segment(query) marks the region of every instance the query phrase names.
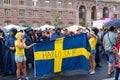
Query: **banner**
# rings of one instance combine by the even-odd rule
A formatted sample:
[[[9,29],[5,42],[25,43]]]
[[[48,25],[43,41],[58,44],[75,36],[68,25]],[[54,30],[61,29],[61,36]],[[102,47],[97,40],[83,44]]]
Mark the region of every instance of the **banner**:
[[[85,34],[81,34],[79,35],[78,35],[70,37],[63,38],[59,38],[53,41],[46,42],[42,42],[38,43],[34,46],[34,56],[35,62],[34,60],[35,64],[35,76],[46,76],[50,74],[53,74],[57,72],[61,72],[75,70],[80,70],[80,69],[88,71],[89,69],[89,59],[88,61],[90,54],[90,47],[89,42],[87,38],[87,35]]]

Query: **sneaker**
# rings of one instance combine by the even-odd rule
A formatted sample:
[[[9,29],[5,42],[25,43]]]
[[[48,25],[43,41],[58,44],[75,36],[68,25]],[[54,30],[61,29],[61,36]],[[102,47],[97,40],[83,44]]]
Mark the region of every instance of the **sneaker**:
[[[114,71],[110,72],[108,72],[108,76],[110,77],[114,76]]]
[[[29,78],[27,77],[25,77],[25,80],[29,80]]]
[[[90,74],[95,74],[96,72],[95,71],[91,71]]]
[[[108,73],[108,77],[112,77],[112,74],[110,73]]]
[[[93,70],[89,70],[89,74],[91,71]]]
[[[111,74],[114,74],[114,70],[113,71],[112,69]]]
[[[19,80],[23,80],[20,78],[16,79]]]

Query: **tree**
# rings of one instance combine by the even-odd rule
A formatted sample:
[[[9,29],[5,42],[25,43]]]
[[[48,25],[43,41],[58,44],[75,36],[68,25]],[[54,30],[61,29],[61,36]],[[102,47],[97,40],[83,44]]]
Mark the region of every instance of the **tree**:
[[[23,28],[24,27],[28,27],[29,26],[28,23],[24,22],[26,23],[22,23]]]
[[[55,23],[54,24],[56,28],[59,27],[60,27],[61,23],[60,22],[60,18],[61,16],[59,12],[58,11],[55,17]]]
[[[82,26],[85,26],[86,25],[86,21],[84,17],[80,23],[78,23]]]
[[[85,26],[86,27],[90,27],[90,23],[86,23]]]

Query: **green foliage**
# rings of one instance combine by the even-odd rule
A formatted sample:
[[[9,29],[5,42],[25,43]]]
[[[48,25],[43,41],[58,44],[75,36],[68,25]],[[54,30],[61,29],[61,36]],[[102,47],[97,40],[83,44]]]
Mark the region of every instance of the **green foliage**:
[[[26,27],[30,26],[27,24],[29,23],[22,23],[21,26]]]
[[[86,23],[85,26],[86,27],[90,27],[90,23]]]
[[[60,18],[61,16],[59,12],[58,11],[55,17],[55,21],[54,26],[56,27],[60,27],[61,23],[60,22]]]
[[[82,20],[82,22],[78,23],[82,26],[86,26],[86,21],[84,17]]]

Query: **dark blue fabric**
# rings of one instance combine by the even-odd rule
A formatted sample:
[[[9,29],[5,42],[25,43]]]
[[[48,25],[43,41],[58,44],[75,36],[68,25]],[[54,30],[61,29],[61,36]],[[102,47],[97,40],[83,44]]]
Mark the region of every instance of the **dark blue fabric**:
[[[4,67],[4,71],[7,72],[16,73],[16,69],[15,56],[15,50],[13,51],[8,48],[11,47],[15,47],[14,43],[16,39],[14,36],[9,35],[6,39],[5,42],[5,48],[4,61],[5,66]]]
[[[40,42],[45,42],[50,41],[50,38],[46,36],[43,36],[39,37],[39,39]]]
[[[86,39],[87,35],[88,34],[81,34],[79,35],[67,37],[64,39],[63,44],[63,50],[71,49],[78,48],[86,48],[90,53],[91,50],[89,42],[87,38]],[[34,47],[34,52],[40,51],[44,51],[48,50],[46,51],[54,50],[54,39],[53,41],[41,42],[37,43]],[[70,43],[70,44],[69,45],[69,43]],[[66,44],[67,44],[67,45],[66,46]]]
[[[36,76],[46,76],[50,74],[53,74],[54,72],[54,60],[53,59],[51,60],[45,60],[35,61],[36,67],[37,65],[36,72]]]
[[[120,72],[120,68],[116,68],[115,79],[115,80],[119,80],[120,74],[119,76]]]
[[[1,37],[0,39],[0,51],[1,49],[0,54],[0,61],[1,59],[0,64],[0,71],[4,71],[4,65],[3,60],[4,62],[3,58],[4,60],[3,56],[4,58],[4,41]]]
[[[85,58],[87,57],[84,56],[76,56],[78,57],[65,58],[63,59],[62,64],[62,71],[64,72],[65,71],[78,70],[79,70],[79,69],[88,71],[89,69],[89,60]]]
[[[74,36],[70,37],[66,37],[64,40],[63,44],[64,46],[63,45],[63,50],[77,48],[84,48],[88,50],[90,53],[91,49],[89,46],[90,46],[89,42],[87,38],[87,34],[81,34]],[[69,45],[69,43],[70,43],[70,44]],[[66,46],[66,44],[67,44],[67,45]]]
[[[43,51],[49,51],[54,50],[54,41],[49,41],[47,42],[42,42],[35,44],[34,48],[34,52]]]
[[[62,66],[61,69],[63,72],[66,71],[76,70],[80,70],[80,69],[88,71],[89,69],[89,60],[83,55],[79,56],[66,58],[63,58],[62,62]],[[79,35],[70,37],[66,37],[63,42],[63,50],[72,49],[79,48],[83,48],[90,52],[91,51],[89,42],[87,38],[87,35],[85,34],[81,34]],[[52,61],[50,60],[36,60],[35,63],[36,72],[36,76],[43,76],[51,74],[55,73],[54,72],[54,61],[56,60],[52,59]],[[35,45],[34,46],[34,52],[45,51],[51,51],[55,49],[54,46],[55,48],[55,41],[51,41],[47,42],[42,42],[38,43]]]
[[[32,63],[33,65],[34,61],[34,56],[33,51],[33,47],[32,47],[28,49],[25,49],[25,55],[27,59],[27,63]],[[26,33],[24,36],[26,39],[25,45],[26,44],[28,46],[32,44],[33,43],[32,38],[31,36]]]
[[[27,32],[32,31],[34,30],[30,27],[29,27],[24,30]]]
[[[50,40],[54,40],[58,38],[64,37],[64,35],[60,33],[61,34],[55,33],[53,33]]]
[[[120,26],[120,19],[115,19],[117,20],[113,20],[108,22],[103,25],[107,26],[111,26],[118,27]]]

